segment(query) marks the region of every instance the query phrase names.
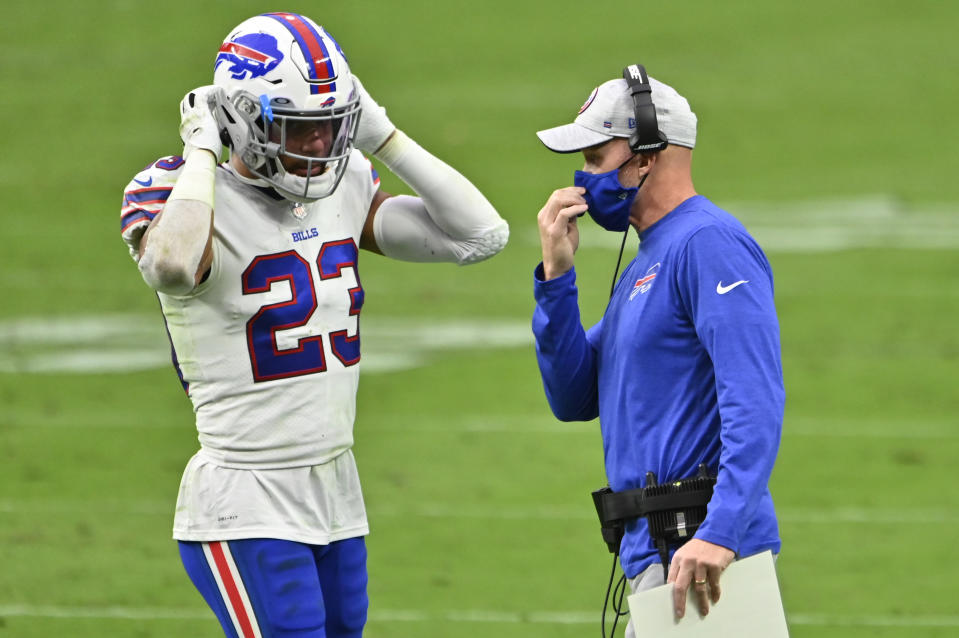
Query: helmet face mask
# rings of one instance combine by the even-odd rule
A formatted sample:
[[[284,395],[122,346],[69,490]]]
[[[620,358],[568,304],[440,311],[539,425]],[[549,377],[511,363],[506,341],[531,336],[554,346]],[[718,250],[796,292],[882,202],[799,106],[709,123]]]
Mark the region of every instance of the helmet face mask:
[[[331,195],[345,172],[359,120],[359,99],[345,57],[333,38],[309,19],[295,14],[265,14],[245,21],[230,34],[221,46],[214,69],[214,84],[224,89],[225,99],[218,99],[214,113],[227,144],[254,176],[264,180],[285,198],[299,202],[313,201]]]

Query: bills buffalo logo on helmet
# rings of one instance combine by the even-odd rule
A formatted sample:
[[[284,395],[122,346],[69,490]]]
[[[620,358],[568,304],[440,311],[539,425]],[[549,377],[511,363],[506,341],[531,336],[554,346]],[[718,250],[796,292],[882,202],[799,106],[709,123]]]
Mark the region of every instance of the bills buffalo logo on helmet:
[[[271,35],[263,33],[254,33],[239,36],[225,43],[220,48],[215,62],[214,71],[223,63],[233,65],[227,70],[232,74],[232,78],[239,80],[257,78],[265,75],[275,68],[283,60],[283,56],[278,47],[277,39]]]

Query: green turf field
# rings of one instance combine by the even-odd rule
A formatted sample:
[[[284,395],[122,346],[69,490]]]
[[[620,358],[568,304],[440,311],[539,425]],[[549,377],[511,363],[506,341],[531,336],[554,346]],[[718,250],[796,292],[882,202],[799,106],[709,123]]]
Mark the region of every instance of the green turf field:
[[[117,236],[122,187],[136,171],[159,156],[179,152],[177,103],[187,90],[209,81],[215,49],[231,27],[250,15],[279,9],[312,15],[336,36],[365,85],[401,128],[475,181],[512,225],[511,244],[492,261],[467,268],[402,264],[364,255],[364,373],[357,405],[356,450],[371,520],[369,637],[596,636],[609,563],[588,494],[604,482],[597,423],[560,424],[548,412],[537,373],[529,329],[532,269],[538,260],[535,214],[552,189],[570,184],[576,160],[542,149],[533,131],[569,121],[592,88],[637,60],[686,95],[700,119],[694,174],[699,191],[738,214],[766,248],[775,271],[788,399],[783,442],[772,485],[785,543],[777,568],[793,637],[958,636],[959,493],[954,489],[959,407],[959,191],[955,94],[957,4],[935,0],[875,1],[609,3],[429,0],[265,4],[239,1],[141,3],[125,0],[82,3],[55,1],[7,6],[0,24],[3,136],[0,164],[0,240],[0,637],[219,637],[221,630],[184,574],[169,530],[180,472],[197,445],[189,405],[169,364],[156,300],[140,278]],[[616,257],[611,239],[585,228],[578,268],[584,319],[599,318]],[[385,191],[409,192],[396,178],[382,174]]]

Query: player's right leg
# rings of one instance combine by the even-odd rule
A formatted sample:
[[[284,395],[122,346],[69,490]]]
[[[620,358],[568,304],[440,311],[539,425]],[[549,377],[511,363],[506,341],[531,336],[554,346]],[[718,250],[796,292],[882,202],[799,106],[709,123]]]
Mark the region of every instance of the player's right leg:
[[[228,638],[325,638],[326,611],[317,567],[312,546],[294,542],[272,539],[246,539],[226,542],[179,542],[181,557],[191,579],[219,620]]]

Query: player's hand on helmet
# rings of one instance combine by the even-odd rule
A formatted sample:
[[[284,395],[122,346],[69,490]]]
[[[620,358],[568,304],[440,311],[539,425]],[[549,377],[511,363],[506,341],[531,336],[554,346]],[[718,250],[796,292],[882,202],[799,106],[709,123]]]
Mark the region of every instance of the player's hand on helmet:
[[[354,82],[359,93],[361,110],[359,123],[354,143],[355,147],[367,154],[374,154],[387,140],[396,129],[395,125],[390,121],[386,114],[386,109],[375,102],[363,86],[358,77],[353,75]]]
[[[180,104],[181,121],[180,128],[180,135],[184,143],[183,156],[185,160],[192,151],[199,148],[209,150],[219,162],[222,146],[218,125],[213,114],[217,97],[225,102],[225,95],[222,87],[210,86],[199,87],[187,93]]]

